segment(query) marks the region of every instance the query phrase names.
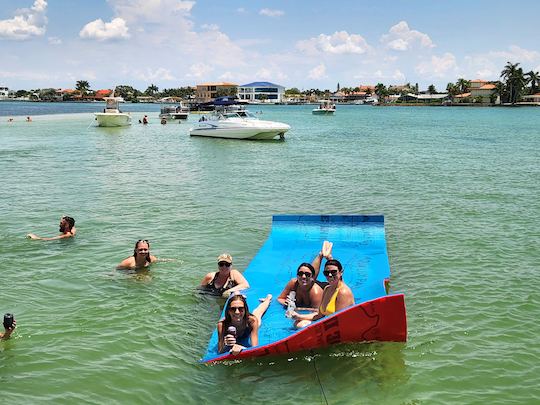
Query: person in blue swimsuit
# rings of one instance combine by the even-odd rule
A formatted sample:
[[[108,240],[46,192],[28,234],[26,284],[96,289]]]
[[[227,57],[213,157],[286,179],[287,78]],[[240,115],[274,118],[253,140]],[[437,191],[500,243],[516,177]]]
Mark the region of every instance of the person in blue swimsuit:
[[[219,295],[227,298],[234,292],[249,288],[249,284],[242,274],[237,270],[232,267],[232,259],[231,255],[227,253],[223,253],[217,258],[218,267],[218,271],[208,273],[203,279],[200,285],[203,289],[215,295]]]
[[[220,354],[228,351],[235,356],[247,347],[258,345],[258,332],[262,322],[262,317],[268,308],[273,296],[269,294],[265,297],[254,311],[250,314],[245,295],[233,293],[225,308],[225,317],[219,321],[217,325],[218,337],[218,350]]]

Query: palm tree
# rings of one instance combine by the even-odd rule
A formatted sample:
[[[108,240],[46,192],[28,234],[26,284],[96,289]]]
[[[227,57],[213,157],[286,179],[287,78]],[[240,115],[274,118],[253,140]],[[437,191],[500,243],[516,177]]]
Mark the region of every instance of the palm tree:
[[[522,68],[518,68],[519,63],[512,64],[511,62],[507,62],[507,64],[501,73],[501,77],[505,79],[505,83],[509,91],[509,95],[510,101],[514,105],[523,92],[526,83]]]
[[[527,76],[526,82],[531,85],[530,90],[530,94],[535,94],[537,91],[538,87],[540,84],[540,76],[539,72],[535,72],[531,70],[527,73],[524,75]]]
[[[504,99],[506,92],[506,88],[505,84],[500,81],[497,81],[495,84],[495,93],[493,94],[497,94],[500,98],[500,103],[502,104],[504,103]]]
[[[379,103],[383,103],[385,99],[385,98],[388,93],[387,89],[385,85],[381,83],[378,83],[375,87],[375,93],[378,97],[379,101]]]
[[[89,91],[90,87],[89,82],[84,80],[80,80],[76,82],[76,90],[77,90],[82,94],[80,95],[84,95]]]
[[[432,84],[428,87],[427,92],[430,94],[436,94],[437,92],[435,86]]]
[[[456,84],[452,83],[448,83],[446,89],[447,92],[451,101],[453,101],[455,95],[459,94],[459,89]]]
[[[469,91],[471,83],[467,80],[463,78],[459,78],[457,82],[456,81],[456,85],[458,89],[461,94],[466,93]]]
[[[159,88],[153,84],[151,84],[145,91],[144,93],[150,96],[152,96],[157,92],[159,91]]]

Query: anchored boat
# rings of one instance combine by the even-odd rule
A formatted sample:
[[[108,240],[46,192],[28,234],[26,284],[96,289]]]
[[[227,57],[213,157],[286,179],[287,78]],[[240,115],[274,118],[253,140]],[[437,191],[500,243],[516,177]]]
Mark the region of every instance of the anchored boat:
[[[244,110],[240,113],[236,111],[216,111],[211,114],[203,116],[196,125],[189,130],[190,136],[198,136],[222,138],[236,139],[269,140],[278,137],[283,139],[286,132],[290,129],[290,125],[279,122],[260,120],[252,114],[248,113]]]
[[[103,112],[95,113],[95,118],[98,122],[98,126],[103,127],[118,127],[127,126],[131,125],[131,117],[129,113],[125,113],[119,110],[119,103],[124,101],[122,97],[104,97],[106,104]]]
[[[254,309],[258,304],[258,298],[271,294],[275,297],[262,319],[262,325],[259,331],[259,346],[247,348],[235,356],[228,353],[217,353],[217,330],[211,337],[203,362],[213,362],[288,353],[304,350],[314,349],[345,342],[386,341],[405,342],[407,337],[406,313],[403,294],[387,294],[390,271],[385,238],[384,217],[379,215],[279,215],[273,217],[272,228],[267,240],[249,265],[244,274],[252,287],[247,291],[249,309]],[[285,309],[276,299],[288,281],[295,276],[298,265],[303,262],[311,262],[325,239],[333,242],[333,256],[341,261],[344,269],[343,278],[354,294],[356,304],[325,317],[302,329],[296,329],[291,319],[285,317]]]
[[[336,110],[335,106],[331,101],[327,100],[322,100],[318,103],[320,103],[318,107],[312,110],[312,114],[319,115],[332,115],[334,114]]]

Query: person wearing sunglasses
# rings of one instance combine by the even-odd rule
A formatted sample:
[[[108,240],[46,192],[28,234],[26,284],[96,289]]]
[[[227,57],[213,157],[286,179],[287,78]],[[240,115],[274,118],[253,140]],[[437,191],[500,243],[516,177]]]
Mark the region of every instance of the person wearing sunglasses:
[[[235,356],[247,347],[258,346],[258,332],[262,322],[262,317],[268,308],[272,299],[272,295],[268,294],[261,302],[254,311],[250,314],[245,295],[234,292],[228,301],[225,308],[225,317],[220,320],[217,325],[218,337],[218,350],[220,354],[228,351]]]
[[[279,303],[286,307],[289,305],[291,291],[295,291],[295,301],[294,303],[297,309],[302,310],[309,310],[316,311],[321,301],[323,290],[316,282],[315,277],[315,270],[312,264],[305,262],[300,264],[297,270],[296,278],[291,279],[287,284],[277,299]]]
[[[32,233],[26,234],[27,238],[34,240],[43,240],[47,241],[54,240],[69,238],[75,236],[76,232],[75,224],[75,220],[71,217],[67,216],[62,216],[59,225],[59,229],[60,235],[53,237],[40,237]]]
[[[332,258],[331,254],[333,243],[324,240],[321,250],[313,260],[311,264],[305,262],[300,264],[297,270],[297,277],[290,280],[285,287],[277,299],[283,306],[287,307],[291,304],[290,299],[291,290],[295,292],[295,301],[293,306],[300,310],[307,310],[316,311],[320,304],[324,287],[328,284],[317,281],[317,277],[319,273],[322,260],[324,258],[328,260]]]
[[[223,253],[217,258],[218,271],[208,273],[203,279],[200,285],[203,289],[215,295],[219,295],[227,298],[234,292],[249,288],[249,284],[242,274],[237,270],[232,267],[232,256],[227,253]]]
[[[339,261],[332,258],[325,263],[324,269],[323,273],[329,283],[324,289],[320,304],[317,312],[309,314],[299,314],[293,310],[291,316],[295,321],[295,326],[299,328],[305,327],[313,321],[323,318],[349,306],[354,305],[354,296],[351,290],[345,283],[342,278],[343,274],[343,268]]]
[[[156,257],[150,254],[150,245],[148,240],[138,240],[135,244],[133,255],[123,260],[117,267],[119,269],[140,269],[148,267],[151,264],[157,261]]]

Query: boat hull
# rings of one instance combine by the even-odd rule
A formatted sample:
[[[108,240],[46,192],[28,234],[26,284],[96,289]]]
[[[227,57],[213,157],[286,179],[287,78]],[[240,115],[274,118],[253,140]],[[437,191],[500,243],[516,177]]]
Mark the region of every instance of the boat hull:
[[[168,121],[176,121],[187,120],[190,113],[186,112],[181,112],[183,113],[174,113],[160,114],[159,117],[160,119],[164,119]]]
[[[98,127],[120,127],[127,126],[131,125],[131,115],[124,113],[95,113],[95,117],[98,123]]]
[[[289,125],[281,123],[255,120],[242,120],[241,122],[237,121],[231,122],[221,122],[217,123],[213,121],[203,122],[199,123],[197,127],[189,129],[190,136],[197,136],[218,138],[235,139],[264,140],[270,140],[276,138],[283,138],[285,133],[290,129]]]
[[[336,112],[335,111],[334,109],[313,109],[312,112],[312,114],[317,115],[332,115]]]

